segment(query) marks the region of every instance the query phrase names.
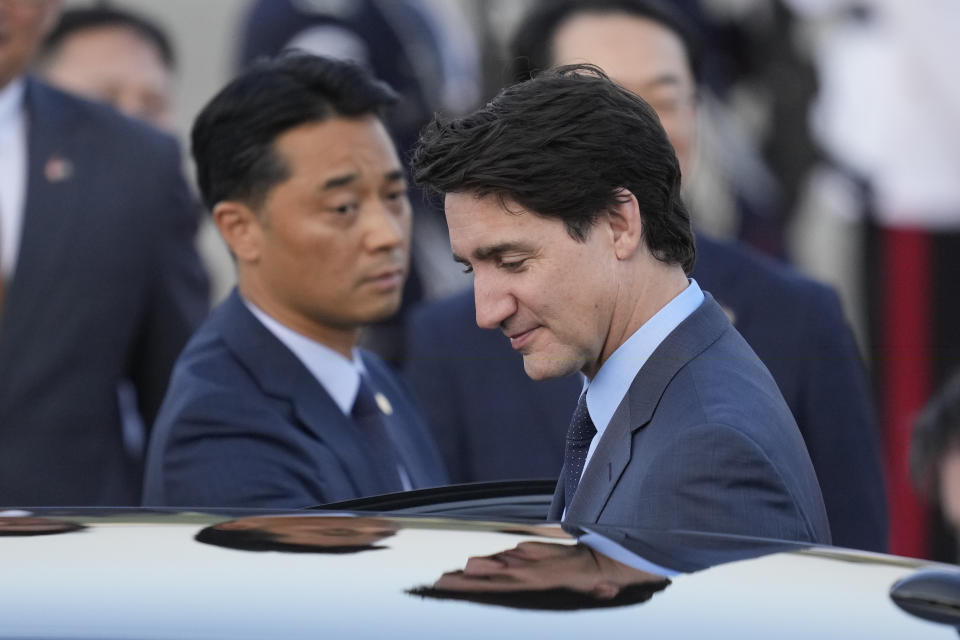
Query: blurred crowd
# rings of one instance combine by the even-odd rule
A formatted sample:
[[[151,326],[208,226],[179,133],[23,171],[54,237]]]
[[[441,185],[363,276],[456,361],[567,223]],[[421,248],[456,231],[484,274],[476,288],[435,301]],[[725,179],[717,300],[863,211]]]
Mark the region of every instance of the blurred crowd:
[[[723,304],[729,316],[773,374],[800,428],[820,480],[835,544],[956,561],[954,533],[960,525],[960,403],[956,375],[960,368],[960,304],[954,291],[960,260],[960,84],[948,69],[960,43],[960,4],[946,0],[664,0],[684,30],[679,44],[644,37],[629,2],[252,0],[243,8],[230,54],[236,74],[290,48],[362,64],[398,94],[384,121],[404,164],[433,114],[461,115],[546,66],[591,62],[652,104],[677,154],[700,251],[694,278]],[[174,124],[177,76],[196,62],[182,56],[161,4],[144,14],[121,1],[59,5],[55,0],[0,0],[0,506],[141,504],[146,453],[176,359],[214,304],[226,298],[245,259],[232,240],[197,243],[197,229],[225,232],[201,203],[180,149],[190,146]],[[475,329],[471,278],[451,258],[443,206],[412,190],[411,265],[398,312],[368,325],[359,343],[382,358],[413,392],[451,480],[460,482],[558,476],[567,424],[583,382],[579,377],[532,383],[500,334]],[[129,119],[87,102],[65,102],[51,86],[109,106]],[[650,69],[660,55],[677,66]],[[402,488],[418,485],[401,469]]]

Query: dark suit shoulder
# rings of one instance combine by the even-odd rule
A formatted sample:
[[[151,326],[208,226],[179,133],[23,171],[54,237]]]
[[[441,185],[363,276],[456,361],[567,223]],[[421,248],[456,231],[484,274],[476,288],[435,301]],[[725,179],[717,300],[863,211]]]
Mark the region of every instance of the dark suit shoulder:
[[[671,407],[696,407],[687,417],[692,424],[708,422],[727,424],[734,428],[741,428],[746,432],[759,429],[769,432],[772,423],[779,429],[796,430],[795,422],[775,382],[767,370],[736,330],[730,327],[705,351],[685,364],[666,388],[660,406]]]
[[[442,352],[455,343],[460,348],[470,348],[474,341],[494,332],[486,331],[478,327],[475,322],[474,292],[471,288],[447,297],[417,305],[411,312],[408,334],[414,347],[421,355],[425,352],[432,351]]]
[[[69,93],[46,84],[35,78],[30,78],[27,85],[27,102],[32,115],[39,109],[44,115],[42,126],[47,126],[50,118],[48,110],[52,108],[56,113],[56,120],[81,132],[89,130],[104,134],[102,144],[114,147],[125,147],[149,154],[154,149],[162,149],[166,152],[177,150],[178,144],[172,136],[136,119],[127,116],[108,105]]]
[[[726,297],[735,300],[755,299],[769,306],[771,296],[779,302],[786,302],[798,306],[828,298],[832,292],[832,288],[805,275],[789,265],[779,262],[752,249],[738,244],[697,235],[697,262],[692,275],[704,289],[714,294],[722,304],[728,304]]]

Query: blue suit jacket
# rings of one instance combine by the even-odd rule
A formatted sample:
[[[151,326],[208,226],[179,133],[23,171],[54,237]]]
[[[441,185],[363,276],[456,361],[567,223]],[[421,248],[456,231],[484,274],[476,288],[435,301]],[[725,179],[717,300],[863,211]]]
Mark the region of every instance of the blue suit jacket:
[[[182,178],[179,151],[173,139],[104,106],[75,98],[28,78],[26,85],[28,171],[22,238],[15,272],[7,287],[0,329],[0,506],[57,505],[131,505],[139,502],[143,469],[140,454],[134,454],[124,445],[117,391],[121,379],[133,382],[145,422],[149,425],[160,405],[174,360],[208,310],[207,279],[193,245],[199,213]]]
[[[658,347],[638,373],[613,417],[587,466],[571,503],[567,505],[566,520],[577,523],[596,523],[660,530],[678,529],[724,533],[829,544],[830,533],[819,485],[796,424],[769,372],[729,322],[720,306],[708,294],[700,307],[681,323]],[[548,517],[558,520],[563,512],[564,475],[562,471]]]
[[[401,490],[384,484],[356,432],[356,426],[294,354],[256,319],[235,290],[214,312],[190,342],[178,361],[149,445],[144,494],[145,505],[259,507],[296,508]],[[391,437],[415,489],[447,482],[438,451],[427,429],[396,378],[378,357],[364,352],[363,359],[374,386],[387,396],[395,412],[387,419]]]
[[[836,296],[830,289],[744,248],[697,236],[698,257],[694,277],[729,312],[736,327],[771,372],[796,420],[820,482],[835,544],[873,550],[886,549],[886,503],[878,450],[878,433],[863,366]],[[532,477],[557,478],[563,459],[564,437],[582,385],[580,375],[534,383],[523,373],[522,360],[499,332],[477,329],[472,290],[420,308],[410,322],[406,376],[428,417],[454,482]]]

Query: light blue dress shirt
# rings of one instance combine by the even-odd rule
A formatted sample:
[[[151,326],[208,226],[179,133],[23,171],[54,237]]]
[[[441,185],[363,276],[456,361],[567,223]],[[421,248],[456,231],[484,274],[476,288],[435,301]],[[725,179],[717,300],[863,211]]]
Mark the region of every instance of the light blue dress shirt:
[[[639,328],[607,359],[594,378],[585,385],[587,408],[597,432],[590,445],[584,465],[585,471],[604,432],[616,410],[624,398],[635,377],[651,355],[667,336],[699,307],[704,299],[704,295],[695,280],[691,279],[687,287]]]
[[[359,388],[361,374],[367,374],[357,348],[352,349],[352,359],[348,359],[334,350],[283,325],[258,307],[240,296],[246,306],[261,323],[296,356],[324,388],[345,415],[350,416]],[[409,475],[404,466],[398,463],[397,467],[403,489],[408,490],[413,488]]]

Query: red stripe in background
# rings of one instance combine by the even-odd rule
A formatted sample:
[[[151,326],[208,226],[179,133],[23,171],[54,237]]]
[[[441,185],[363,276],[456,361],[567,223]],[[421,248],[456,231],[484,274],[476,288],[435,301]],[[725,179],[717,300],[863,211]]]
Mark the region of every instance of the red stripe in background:
[[[890,528],[890,551],[895,554],[916,557],[929,557],[928,514],[926,506],[914,491],[909,478],[909,450],[913,419],[931,394],[932,365],[931,354],[931,247],[929,237],[923,231],[904,229],[887,229],[882,232],[883,298],[883,347],[881,412],[885,445],[888,485]]]

